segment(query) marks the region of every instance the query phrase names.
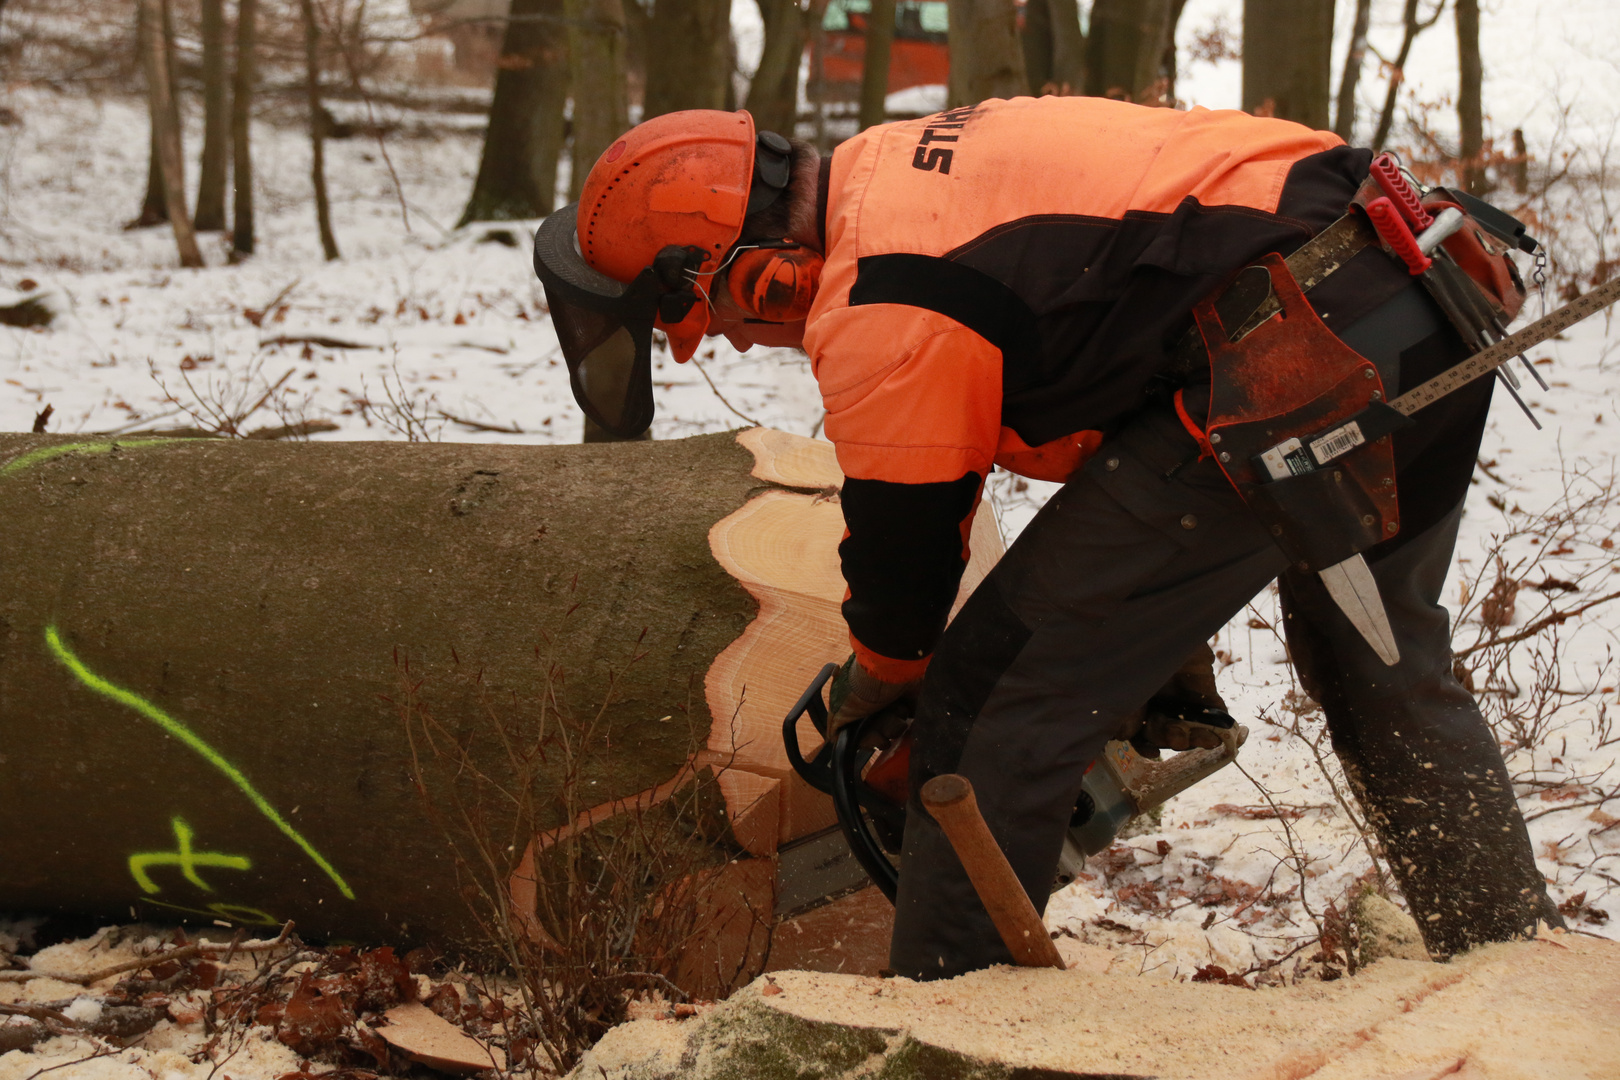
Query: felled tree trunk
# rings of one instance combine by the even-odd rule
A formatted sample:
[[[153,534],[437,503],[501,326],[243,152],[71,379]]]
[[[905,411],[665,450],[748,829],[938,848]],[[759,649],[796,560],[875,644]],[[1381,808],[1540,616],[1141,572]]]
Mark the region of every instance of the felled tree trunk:
[[[421,796],[401,704],[414,701],[475,755],[497,742],[494,716],[530,723],[547,699],[582,722],[602,713],[587,777],[591,821],[667,796],[673,779],[716,769],[731,833],[718,842],[756,914],[772,911],[777,846],[833,824],[830,802],[793,776],[780,741],[781,718],[821,665],[848,655],[836,548],[843,528],[830,446],[758,428],[668,442],[535,446],[142,439],[92,442],[52,436],[0,435],[0,442],[0,621],[0,710],[6,730],[0,777],[0,908],[270,925],[292,918],[306,936],[459,943],[474,937],[474,921],[442,825]],[[980,514],[964,594],[1000,553],[990,513]],[[538,843],[495,852],[519,907]],[[494,830],[503,809],[488,789],[466,791],[460,809]],[[579,826],[554,814],[541,829]]]

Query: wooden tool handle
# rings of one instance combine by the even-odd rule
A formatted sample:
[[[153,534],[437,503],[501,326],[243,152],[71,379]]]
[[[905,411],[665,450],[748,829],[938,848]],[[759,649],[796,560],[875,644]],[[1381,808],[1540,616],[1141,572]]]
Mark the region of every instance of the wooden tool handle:
[[[970,782],[959,774],[943,774],[928,781],[920,790],[921,803],[941,826],[1008,949],[1020,966],[1065,968],[1063,962],[1032,903],[982,817]]]

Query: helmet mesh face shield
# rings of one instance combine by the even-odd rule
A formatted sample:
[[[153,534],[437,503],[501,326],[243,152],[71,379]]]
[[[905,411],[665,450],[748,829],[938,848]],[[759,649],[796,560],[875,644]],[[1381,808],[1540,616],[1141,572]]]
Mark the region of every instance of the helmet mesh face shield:
[[[619,439],[635,439],[649,427],[654,414],[651,375],[651,335],[665,292],[651,266],[626,286],[589,267],[578,252],[576,238],[576,205],[549,214],[535,233],[534,266],[544,288],[577,403],[592,421]]]

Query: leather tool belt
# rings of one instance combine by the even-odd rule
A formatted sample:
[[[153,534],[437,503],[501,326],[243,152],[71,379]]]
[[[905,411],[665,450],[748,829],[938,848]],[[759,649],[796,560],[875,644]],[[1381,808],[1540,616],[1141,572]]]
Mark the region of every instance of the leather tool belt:
[[[1193,315],[1209,356],[1211,376],[1209,417],[1204,435],[1219,466],[1297,569],[1318,571],[1352,556],[1397,533],[1399,526],[1393,446],[1388,434],[1366,442],[1327,467],[1271,480],[1260,459],[1278,445],[1336,427],[1385,397],[1377,367],[1343,343],[1321,322],[1282,258],[1274,253],[1261,260],[1279,317],[1268,317],[1235,343],[1212,300],[1196,305]]]
[[[1207,356],[1211,381],[1208,419],[1201,432],[1176,400],[1185,422],[1298,570],[1321,571],[1396,535],[1400,529],[1392,434],[1413,422],[1383,404],[1387,393],[1375,365],[1346,345],[1321,321],[1304,294],[1370,245],[1397,257],[1358,210],[1377,189],[1370,178],[1348,213],[1286,259],[1273,254],[1242,270],[1224,291],[1194,307],[1195,329],[1175,349],[1178,368],[1189,374],[1199,352]],[[1451,288],[1469,292],[1472,305],[1484,304],[1497,326],[1504,326],[1522,303],[1525,288],[1502,244],[1493,244],[1484,231],[1504,240],[1501,225],[1479,227],[1475,213],[1491,213],[1524,228],[1487,204],[1438,188],[1423,203],[1434,208],[1453,206],[1464,213],[1466,225],[1447,240]],[[1463,325],[1457,327],[1466,342],[1478,349],[1480,340]],[[1347,445],[1326,445],[1333,440],[1353,440]],[[1459,317],[1442,304],[1455,324]]]

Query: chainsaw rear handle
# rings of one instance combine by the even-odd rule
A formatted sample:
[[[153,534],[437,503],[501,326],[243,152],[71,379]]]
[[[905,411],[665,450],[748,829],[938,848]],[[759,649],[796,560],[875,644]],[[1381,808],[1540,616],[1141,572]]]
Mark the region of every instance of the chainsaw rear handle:
[[[896,898],[898,885],[898,870],[886,856],[859,806],[856,784],[861,778],[860,741],[870,717],[857,722],[845,725],[836,734],[830,755],[831,791],[837,818],[852,853],[873,882],[893,904]]]
[[[833,662],[824,666],[783,720],[783,746],[794,771],[812,787],[832,797],[837,818],[851,852],[874,883],[893,903],[898,886],[898,871],[888,859],[861,810],[857,786],[863,765],[861,742],[870,723],[878,719],[881,713],[841,727],[831,744],[826,744],[808,761],[798,747],[797,725],[807,712],[819,732],[825,737],[828,724],[828,711],[820,693],[839,668]]]
[[[789,712],[783,722],[783,743],[790,763],[796,773],[815,789],[829,795],[833,794],[833,776],[826,752],[818,752],[812,761],[806,761],[799,748],[797,726],[801,718],[808,712],[817,731],[825,737],[828,723],[827,708],[821,697],[822,689],[838,670],[838,664],[830,663],[823,667]]]

